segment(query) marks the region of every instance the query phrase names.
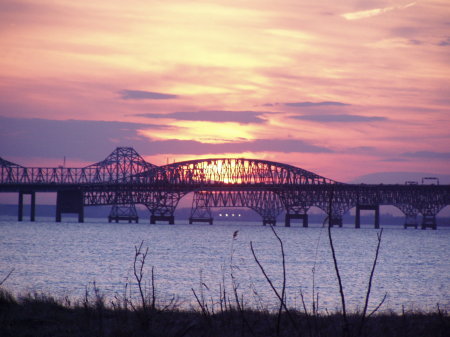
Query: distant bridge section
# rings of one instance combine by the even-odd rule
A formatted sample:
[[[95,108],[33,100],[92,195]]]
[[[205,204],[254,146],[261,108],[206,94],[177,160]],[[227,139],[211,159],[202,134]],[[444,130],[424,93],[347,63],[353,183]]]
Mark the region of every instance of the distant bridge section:
[[[343,184],[306,170],[289,165],[265,160],[238,158],[220,158],[193,160],[158,166],[148,163],[132,147],[118,147],[103,161],[81,168],[58,167],[54,168],[25,167],[0,158],[0,192],[19,192],[19,222],[23,217],[23,195],[31,194],[31,221],[35,219],[35,192],[57,192],[56,221],[61,221],[62,213],[77,213],[81,223],[84,218],[84,206],[113,205],[109,220],[117,221],[125,219],[137,221],[136,204],[144,204],[151,213],[150,222],[163,221],[174,223],[174,213],[180,199],[190,192],[194,194],[189,222],[213,222],[211,208],[218,207],[248,207],[261,215],[264,224],[275,224],[278,215],[285,211],[285,225],[290,226],[293,219],[301,219],[304,227],[308,226],[308,210],[314,206],[323,210],[328,216],[330,226],[342,226],[342,216],[351,209],[356,208],[355,228],[360,228],[360,210],[375,210],[375,227],[379,228],[379,206],[384,205],[394,205],[405,214],[405,228],[412,226],[417,228],[420,215],[422,219],[421,228],[436,228],[436,214],[450,203],[450,185],[440,185],[437,180],[426,177],[427,184],[383,185]]]

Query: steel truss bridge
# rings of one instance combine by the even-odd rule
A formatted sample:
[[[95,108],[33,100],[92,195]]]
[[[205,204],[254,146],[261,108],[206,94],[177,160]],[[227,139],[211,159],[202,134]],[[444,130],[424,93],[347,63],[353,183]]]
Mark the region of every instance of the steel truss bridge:
[[[261,215],[263,224],[276,224],[277,215],[285,211],[285,226],[290,226],[293,219],[301,219],[304,227],[308,226],[308,210],[314,206],[323,210],[328,216],[328,226],[342,226],[343,214],[356,207],[355,227],[360,228],[360,210],[375,210],[375,228],[379,228],[379,206],[392,204],[405,214],[405,228],[412,226],[416,229],[421,215],[421,229],[429,228],[436,229],[436,215],[450,203],[450,185],[426,184],[384,185],[344,184],[290,165],[263,160],[238,158],[226,158],[204,159],[173,163],[163,166],[157,166],[147,162],[132,147],[118,147],[103,161],[81,168],[54,167],[50,168],[26,167],[1,159],[0,192],[19,192],[19,222],[23,217],[23,195],[31,195],[31,221],[35,220],[35,192],[57,192],[56,221],[61,221],[62,213],[76,213],[80,222],[84,222],[84,206],[112,205],[109,221],[132,220],[138,221],[135,204],[145,205],[151,213],[150,222],[163,221],[173,224],[175,210],[181,198],[194,192],[189,222],[213,222],[211,207],[247,207]]]

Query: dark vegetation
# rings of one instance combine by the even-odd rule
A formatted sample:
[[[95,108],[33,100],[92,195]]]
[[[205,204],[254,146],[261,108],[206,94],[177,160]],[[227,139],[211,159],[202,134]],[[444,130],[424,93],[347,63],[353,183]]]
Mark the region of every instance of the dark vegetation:
[[[391,336],[400,337],[413,336],[448,337],[450,329],[450,316],[437,305],[435,312],[404,311],[400,314],[394,312],[378,311],[384,302],[384,297],[372,311],[368,313],[368,304],[382,238],[382,231],[377,234],[378,242],[371,271],[369,276],[363,309],[357,312],[348,312],[330,227],[328,227],[328,234],[336,275],[339,285],[342,306],[340,310],[331,313],[326,310],[319,310],[319,295],[314,293],[314,269],[312,274],[313,283],[312,304],[310,309],[306,304],[302,293],[302,308],[291,308],[286,303],[286,275],[284,245],[272,226],[272,231],[280,246],[282,271],[282,285],[274,283],[259,260],[252,241],[250,246],[255,262],[278,300],[278,306],[276,310],[246,307],[245,297],[234,274],[233,249],[230,258],[230,269],[231,285],[228,289],[224,279],[221,284],[219,300],[206,299],[203,292],[203,287],[208,288],[201,280],[199,290],[191,290],[197,304],[189,310],[181,308],[176,299],[160,300],[155,289],[155,277],[153,267],[148,278],[144,272],[148,249],[143,250],[143,242],[136,247],[133,266],[134,282],[125,284],[123,293],[107,299],[94,283],[86,291],[84,297],[76,301],[67,298],[57,298],[39,293],[32,293],[16,297],[1,287],[11,274],[13,270],[0,280],[0,337],[48,336],[87,337],[94,336],[117,337],[127,336],[170,337],[271,337],[293,336],[318,337],[336,336],[351,337]],[[137,296],[131,296],[131,287],[133,287]],[[233,241],[238,236],[238,230],[233,235]]]
[[[278,312],[258,311],[247,309],[240,310],[235,306],[214,313],[197,310],[178,310],[176,306],[160,307],[127,307],[125,303],[106,304],[101,296],[92,298],[75,303],[40,294],[31,294],[15,299],[8,292],[0,291],[0,336],[6,337],[45,336],[109,336],[113,337],[130,336],[171,336],[175,337],[188,336],[221,336],[225,337],[240,336],[343,336],[343,317],[341,313],[313,315],[291,309],[288,314],[284,312],[278,317]],[[367,318],[361,336],[447,336],[450,329],[450,320],[447,313],[438,310],[433,313],[407,312],[400,314],[377,314]],[[361,314],[351,314],[347,316],[350,329],[348,333],[357,337],[357,327],[360,323]],[[281,329],[276,328],[280,318]]]

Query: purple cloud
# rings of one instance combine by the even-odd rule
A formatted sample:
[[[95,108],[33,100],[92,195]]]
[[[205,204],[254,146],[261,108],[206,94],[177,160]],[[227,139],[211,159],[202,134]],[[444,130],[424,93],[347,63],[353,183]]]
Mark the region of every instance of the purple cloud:
[[[137,90],[122,90],[118,93],[121,94],[121,98],[125,100],[157,100],[174,99],[179,97],[179,96],[171,94],[160,93],[147,91]]]
[[[205,111],[198,111],[176,112],[171,113],[167,114],[158,114],[152,113],[138,114],[134,116],[153,118],[167,118],[180,120],[199,121],[222,122],[252,123],[263,123],[266,121],[259,117],[264,112],[252,111],[233,111],[211,110]]]
[[[33,119],[0,117],[0,157],[38,157],[61,158],[65,156],[93,162],[98,161],[105,155],[109,154],[116,146],[134,146],[138,151],[149,146],[147,138],[138,134],[138,130],[147,129],[160,129],[168,127],[159,125],[119,122],[72,120],[63,120]]]
[[[287,139],[273,139],[239,140],[234,142],[212,143],[203,143],[193,140],[180,140],[176,139],[162,140],[152,140],[139,134],[139,130],[161,129],[167,127],[158,125],[138,123],[72,120],[27,119],[0,117],[0,157],[7,159],[11,157],[32,157],[63,158],[64,156],[90,162],[99,162],[117,146],[132,146],[142,155],[173,154],[192,154],[190,155],[253,152],[312,153],[329,153],[334,152],[326,147],[316,145],[303,140]]]
[[[302,140],[276,139],[261,139],[229,143],[203,143],[191,140],[181,140],[173,139],[169,140],[151,141],[151,146],[148,146],[143,154],[145,155],[168,154],[190,154],[194,155],[207,154],[236,153],[247,152],[266,152],[299,153],[332,153],[333,151],[325,147],[315,145]]]
[[[366,122],[383,121],[387,120],[387,117],[373,116],[367,116],[347,114],[318,114],[316,115],[310,114],[306,115],[291,116],[293,118],[303,120],[318,122],[329,123],[335,122],[342,123]]]
[[[300,102],[284,103],[284,105],[292,107],[308,107],[327,106],[349,106],[350,104],[340,102],[328,101],[324,101],[322,102]]]
[[[450,46],[450,37],[449,37],[445,40],[443,40],[438,43],[439,46]]]
[[[425,151],[419,151],[415,152],[410,152],[402,153],[401,156],[403,156],[413,158],[434,159],[446,160],[450,160],[450,152],[445,152]]]

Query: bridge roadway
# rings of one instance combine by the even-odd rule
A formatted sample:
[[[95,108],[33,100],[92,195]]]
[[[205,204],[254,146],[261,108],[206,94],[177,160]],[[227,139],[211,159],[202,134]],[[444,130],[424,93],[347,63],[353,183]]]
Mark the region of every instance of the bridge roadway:
[[[180,199],[189,193],[194,193],[189,221],[212,223],[211,207],[248,207],[261,215],[263,224],[275,224],[278,215],[285,211],[285,226],[290,226],[293,219],[301,219],[304,227],[308,226],[308,210],[314,206],[323,210],[328,216],[329,226],[342,226],[343,214],[356,207],[355,227],[360,228],[360,210],[373,210],[375,214],[375,228],[379,228],[379,206],[392,204],[405,214],[404,228],[412,226],[417,228],[420,215],[422,219],[420,227],[436,229],[436,215],[450,203],[450,185],[421,185],[417,184],[387,185],[344,184],[290,165],[262,160],[238,158],[201,159],[158,166],[146,162],[132,147],[118,147],[103,161],[81,168],[51,168],[25,167],[0,158],[0,192],[17,192],[19,196],[18,220],[23,220],[23,195],[31,194],[31,221],[35,220],[35,193],[40,192],[57,192],[56,221],[61,221],[63,213],[76,213],[81,223],[84,219],[84,206],[113,205],[109,220],[137,220],[135,204],[144,204],[150,212],[150,222],[165,221],[174,224],[174,213]]]

